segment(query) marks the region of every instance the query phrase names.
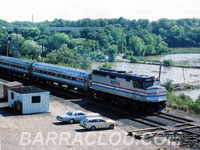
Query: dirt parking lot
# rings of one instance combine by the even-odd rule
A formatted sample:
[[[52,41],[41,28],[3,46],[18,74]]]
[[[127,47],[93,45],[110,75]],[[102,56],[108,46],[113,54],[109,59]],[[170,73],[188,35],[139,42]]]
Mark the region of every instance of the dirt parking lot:
[[[105,130],[89,131],[84,129],[77,124],[73,124],[61,123],[56,120],[57,115],[66,113],[68,111],[76,109],[81,110],[88,112],[90,110],[87,110],[83,107],[86,102],[79,100],[75,100],[71,101],[62,99],[51,95],[50,100],[50,109],[49,113],[38,114],[28,115],[17,115],[9,110],[7,106],[8,104],[1,99],[0,104],[0,150],[65,150],[70,149],[87,150],[91,149],[96,150],[101,149],[131,150],[135,149],[140,150],[154,150],[158,148],[156,145],[148,143],[142,142],[141,140],[137,140],[132,137],[128,136],[126,131],[122,128],[120,126],[122,124],[119,120],[119,126],[112,130]],[[3,93],[1,85],[0,88],[0,96],[2,97]]]

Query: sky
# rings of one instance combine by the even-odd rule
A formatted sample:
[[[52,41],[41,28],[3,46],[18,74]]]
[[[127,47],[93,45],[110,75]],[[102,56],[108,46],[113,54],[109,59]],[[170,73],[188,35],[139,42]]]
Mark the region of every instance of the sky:
[[[200,18],[200,0],[0,0],[0,19],[5,20],[10,22],[17,21],[32,21],[32,14],[34,22],[39,22],[47,20],[51,21],[55,19],[55,18],[67,20],[77,20],[85,18],[97,19],[102,18],[117,18],[122,17],[128,19],[149,19],[150,21],[154,21],[163,18],[173,19],[188,18]]]

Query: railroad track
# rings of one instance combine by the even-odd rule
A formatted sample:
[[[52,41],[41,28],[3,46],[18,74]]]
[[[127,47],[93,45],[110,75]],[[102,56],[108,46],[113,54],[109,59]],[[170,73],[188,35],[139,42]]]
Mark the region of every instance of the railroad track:
[[[41,82],[31,82],[27,79],[16,76],[10,76],[2,74],[1,73],[0,77],[6,80],[13,81],[18,81],[24,83],[24,85],[32,85],[51,91],[51,94],[53,94],[59,97],[66,98],[71,98],[77,101],[77,99],[82,99],[86,100],[90,103],[91,107],[96,106],[101,108],[101,110],[106,110],[110,111],[127,119],[131,120],[133,124],[135,123],[139,124],[139,129],[141,126],[141,129],[133,130],[126,130],[130,136],[134,136],[134,137],[139,139],[143,137],[144,135],[148,137],[157,136],[155,135],[166,133],[172,133],[176,134],[179,133],[194,134],[200,137],[200,121],[197,121],[183,117],[174,114],[164,113],[165,112],[160,113],[148,114],[144,114],[129,112],[121,106],[114,105],[112,104],[108,104],[104,102],[96,101],[92,98],[89,96],[81,95],[76,92],[68,90],[65,88],[58,85],[48,83],[48,87],[45,82],[45,84]]]

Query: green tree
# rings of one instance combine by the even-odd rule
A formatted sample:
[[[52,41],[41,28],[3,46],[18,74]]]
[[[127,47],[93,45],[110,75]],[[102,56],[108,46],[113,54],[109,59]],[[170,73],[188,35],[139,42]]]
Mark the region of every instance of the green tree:
[[[37,44],[37,42],[30,40],[25,40],[27,41],[23,42],[23,44],[21,48],[20,50],[19,48],[21,56],[26,56],[24,57],[31,58],[33,61],[34,59],[39,60],[40,55],[41,57],[42,47]]]
[[[73,50],[68,48],[66,44],[63,44],[58,50],[54,50],[50,53],[48,54],[46,58],[46,62],[54,64],[59,64],[57,63],[63,64],[69,66],[76,66],[75,63],[76,65],[76,61],[75,56]]]
[[[47,47],[51,50],[55,49],[59,49],[63,44],[68,44],[70,43],[70,39],[68,34],[62,33],[55,33],[49,37]]]
[[[118,48],[117,45],[112,45],[108,47],[108,57],[109,55],[108,61],[111,62],[115,61],[115,59],[117,55]]]
[[[33,40],[39,37],[40,33],[40,32],[39,28],[35,27],[29,27],[31,28],[26,28],[22,30],[22,36],[25,38],[29,39],[33,39]]]
[[[70,33],[70,35],[74,38],[80,38],[81,35],[79,31],[77,30],[72,30]]]
[[[144,56],[146,52],[146,46],[144,45],[144,41],[140,38],[138,36],[134,36],[134,34],[129,40],[129,49],[133,51],[133,55],[140,56]]]
[[[4,29],[0,27],[0,54],[6,54],[7,42],[7,34],[5,30],[6,29]]]

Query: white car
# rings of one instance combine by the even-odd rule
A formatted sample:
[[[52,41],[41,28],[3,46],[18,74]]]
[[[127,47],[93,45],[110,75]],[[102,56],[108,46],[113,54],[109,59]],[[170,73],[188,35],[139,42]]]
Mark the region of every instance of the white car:
[[[118,124],[114,121],[109,119],[105,119],[102,117],[91,117],[89,118],[88,118],[81,120],[80,125],[81,126],[87,129],[89,129],[93,131],[93,130],[107,128],[114,129],[114,127]]]
[[[80,122],[81,120],[86,118],[87,117],[97,117],[101,115],[97,113],[86,113],[82,111],[70,111],[68,112],[67,113],[63,115],[59,115],[55,118],[58,120],[62,122],[69,122],[71,124],[75,122]]]

